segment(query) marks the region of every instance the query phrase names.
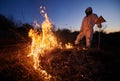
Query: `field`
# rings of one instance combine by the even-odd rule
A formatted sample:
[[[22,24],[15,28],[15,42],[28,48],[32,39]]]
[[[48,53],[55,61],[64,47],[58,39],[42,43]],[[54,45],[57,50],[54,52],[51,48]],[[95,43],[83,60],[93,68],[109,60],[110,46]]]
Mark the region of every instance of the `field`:
[[[47,54],[43,57],[40,57],[41,63],[40,61],[41,69],[42,69],[52,76],[52,78],[48,80],[49,79],[45,79],[44,75],[43,75],[38,71],[33,68],[33,63],[32,58],[27,57],[28,52],[29,54],[29,48],[30,50],[29,44],[25,44],[21,43],[15,45],[6,47],[1,49],[0,52],[0,80],[3,81],[42,81],[46,80],[51,81],[115,81],[120,78],[118,76],[119,72],[120,64],[119,56],[117,52],[117,51],[113,53],[114,52],[107,51],[100,49],[94,48],[88,49],[86,50],[79,47],[75,47],[71,49],[56,49],[51,52]]]
[[[27,57],[30,52],[31,39],[28,36],[29,29],[33,28],[28,24],[24,24],[20,27],[16,27],[16,25],[10,20],[1,15],[0,16],[0,81],[119,81],[120,65],[120,32],[111,33],[109,34],[105,34],[102,30],[101,34],[100,32],[101,36],[100,48],[96,47],[98,46],[98,32],[94,33],[93,39],[92,48],[86,49],[85,47],[84,49],[85,45],[84,39],[82,40],[80,45],[76,46],[75,44],[74,46],[74,41],[79,32],[80,31],[71,32],[70,30],[66,29],[59,29],[55,31],[54,32],[54,33],[58,39],[58,43],[60,41],[64,44],[69,42],[73,44],[73,48],[69,49],[61,49],[57,48],[49,52],[45,52],[44,56],[39,56],[39,61],[40,59],[39,66],[39,70],[35,70],[33,66],[34,62],[32,57]]]

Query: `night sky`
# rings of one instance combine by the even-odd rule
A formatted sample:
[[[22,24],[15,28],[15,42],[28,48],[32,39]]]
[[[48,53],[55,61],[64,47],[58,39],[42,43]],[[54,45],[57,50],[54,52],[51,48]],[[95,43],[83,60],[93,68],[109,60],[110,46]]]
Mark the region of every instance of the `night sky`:
[[[108,22],[104,23],[103,24],[103,29],[107,32],[109,32],[120,31],[120,1],[118,0],[0,0],[0,14],[7,16],[7,17],[12,16],[17,22],[21,21],[23,23],[27,23],[32,24],[34,20],[36,20],[41,24],[43,20],[43,18],[40,14],[40,9],[39,9],[41,5],[46,7],[47,12],[49,17],[54,23],[57,28],[66,28],[70,29],[74,31],[75,30],[79,31],[82,20],[85,15],[85,9],[90,6],[93,8],[93,12],[97,14],[98,14],[98,16],[102,15],[106,20]],[[96,30],[96,27],[95,28]]]

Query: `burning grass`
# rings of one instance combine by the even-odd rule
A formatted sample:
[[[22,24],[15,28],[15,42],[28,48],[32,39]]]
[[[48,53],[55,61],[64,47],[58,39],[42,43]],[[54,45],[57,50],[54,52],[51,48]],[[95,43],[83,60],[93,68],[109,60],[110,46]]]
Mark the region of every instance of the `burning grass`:
[[[20,47],[13,47],[7,48],[0,50],[0,80],[3,81],[38,81],[43,80],[39,77],[39,73],[33,69],[32,64],[33,66],[33,62],[31,60],[30,62],[31,58],[28,58],[27,55],[28,51],[25,51],[29,49],[28,48],[24,48],[23,50],[23,45],[21,46],[20,44]]]
[[[51,74],[51,78],[49,78],[49,81],[69,81],[73,80],[78,81],[76,80],[83,81],[94,81],[94,80],[98,81],[100,77],[101,78],[100,74],[102,74],[103,66],[101,62],[98,60],[97,62],[91,55],[93,54],[89,54],[88,51],[84,50],[80,50],[73,48],[75,49],[54,49],[54,50],[50,52],[45,54],[44,56],[40,56],[39,58],[41,62],[40,63],[40,67],[39,67],[43,72],[43,70],[47,72],[50,76]],[[33,64],[34,64],[31,57],[27,57],[28,52],[29,48],[29,47],[23,49],[21,46],[24,46],[22,45],[19,47],[16,48],[12,47],[6,49],[0,50],[1,54],[0,55],[0,79],[3,81],[40,81],[47,81],[47,80],[44,75],[40,71],[36,70],[33,68]],[[99,54],[102,52],[98,51]]]
[[[0,80],[5,81],[112,81],[111,77],[111,73],[105,71],[108,66],[106,65],[111,59],[107,60],[107,62],[104,54],[107,53],[102,50],[94,48],[88,49],[80,47],[72,46],[72,44],[70,43],[66,44],[62,44],[62,42],[58,42],[57,37],[55,37],[55,36],[52,29],[53,28],[53,24],[52,23],[49,19],[44,7],[41,6],[40,8],[41,10],[41,14],[45,19],[42,24],[42,32],[39,32],[39,34],[36,30],[30,29],[30,30],[28,34],[31,39],[31,43],[19,43],[8,47],[8,48],[5,46],[2,47],[6,47],[1,50],[0,51]],[[112,69],[108,70],[109,71]],[[109,75],[110,73],[110,77]]]
[[[39,56],[40,63],[38,64],[41,65],[37,68],[40,68],[41,71],[37,70],[35,70],[33,66],[34,64],[33,58],[31,57],[27,57],[28,53],[30,52],[30,48],[29,44],[26,45],[21,43],[21,44],[18,45],[14,47],[15,46],[12,46],[8,48],[4,48],[0,50],[0,80],[3,81],[113,81],[117,79],[118,79],[116,72],[119,73],[119,58],[117,57],[118,59],[115,58],[115,56],[113,57],[112,53],[103,51],[99,49],[93,48],[86,50],[83,49],[79,47],[80,48],[76,47],[69,49],[55,49],[50,52],[47,52],[43,55],[45,56]],[[44,77],[46,76],[42,73],[42,71],[48,73],[46,74],[51,76],[49,79]]]

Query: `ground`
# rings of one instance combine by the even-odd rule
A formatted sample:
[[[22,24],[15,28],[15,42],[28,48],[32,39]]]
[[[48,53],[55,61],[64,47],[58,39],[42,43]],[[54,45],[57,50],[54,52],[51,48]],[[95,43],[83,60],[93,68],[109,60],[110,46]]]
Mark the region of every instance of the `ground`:
[[[18,44],[5,47],[0,50],[0,80],[3,81],[45,81],[43,80],[50,81],[115,81],[119,78],[117,74],[118,72],[119,74],[120,62],[119,57],[115,57],[112,52],[103,50],[102,49],[94,48],[88,49],[84,49],[80,47],[75,47],[71,49],[55,49],[47,54],[47,51],[45,55],[40,57],[39,59],[41,60],[40,65],[40,69],[45,70],[48,74],[52,76],[49,80],[46,80],[44,76],[39,72],[33,68],[33,63],[32,58],[28,57],[27,56],[30,51],[28,50],[30,49],[29,44],[26,44],[20,43]]]

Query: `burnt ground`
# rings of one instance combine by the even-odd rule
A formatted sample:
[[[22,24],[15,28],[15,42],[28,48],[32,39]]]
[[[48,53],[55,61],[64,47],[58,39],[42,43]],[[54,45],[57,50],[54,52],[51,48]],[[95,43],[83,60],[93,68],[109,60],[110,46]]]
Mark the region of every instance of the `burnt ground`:
[[[76,47],[72,49],[56,49],[48,53],[47,54],[47,51],[45,55],[40,57],[41,61],[40,63],[41,67],[40,68],[44,70],[46,70],[46,72],[52,76],[54,76],[48,81],[118,81],[119,77],[120,67],[119,50],[114,51],[106,50],[108,51],[101,49],[93,48],[86,50],[79,47]],[[30,48],[28,44],[20,43],[19,44],[8,46],[5,47],[0,50],[0,81],[44,81],[44,77],[37,71],[32,67],[33,65],[32,59],[26,56],[29,52],[29,48]]]

